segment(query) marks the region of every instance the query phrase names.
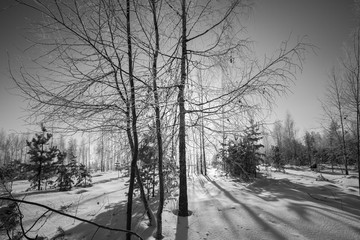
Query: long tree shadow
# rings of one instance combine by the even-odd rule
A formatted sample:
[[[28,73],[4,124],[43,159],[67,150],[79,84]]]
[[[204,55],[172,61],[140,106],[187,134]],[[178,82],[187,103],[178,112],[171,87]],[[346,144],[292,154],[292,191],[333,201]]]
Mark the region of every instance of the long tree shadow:
[[[77,222],[75,226],[64,233],[67,239],[105,239],[112,240],[125,239],[127,233],[112,230],[102,229],[88,223],[80,222],[82,223]],[[112,228],[122,229],[126,229],[126,206],[127,208],[126,200],[125,200],[118,203],[105,206],[106,211],[103,212],[95,216],[91,221],[96,223],[100,225],[106,226]],[[142,202],[139,198],[135,198],[133,203],[132,226],[132,230],[141,236],[145,239],[149,238],[153,233],[156,227],[147,225],[147,219]],[[151,209],[155,209],[158,204],[158,200],[149,201]],[[137,237],[133,236],[132,239],[138,239]]]
[[[260,178],[246,187],[246,191],[251,194],[253,194],[266,201],[277,201],[280,199],[286,199],[298,201],[310,201],[319,204],[327,205],[348,213],[360,216],[360,209],[359,205],[360,197],[343,191],[337,186],[330,183],[322,186],[316,185],[310,186],[299,183],[294,183],[287,179],[274,179]]]
[[[224,207],[222,203],[217,197],[210,193],[208,187],[207,189],[206,183],[211,180],[208,176],[200,175],[198,175],[196,179],[197,180],[192,183],[193,189],[191,190],[198,192],[203,192],[205,193],[207,197],[206,201],[203,200],[201,203],[202,204],[215,207],[219,213],[218,218],[223,222],[227,224],[227,227],[233,235],[235,238],[239,230],[238,226],[233,220],[230,215],[232,214],[226,210],[234,209],[233,206],[226,206]],[[200,214],[206,214],[206,212],[202,213],[197,213]],[[199,186],[195,183],[198,182]]]
[[[226,197],[233,201],[233,202],[238,204],[241,205],[244,210],[246,210],[255,221],[260,224],[261,227],[265,230],[271,233],[275,238],[276,239],[282,240],[286,240],[287,238],[284,236],[277,230],[258,216],[258,214],[256,213],[250,208],[241,202],[237,199],[228,191],[222,187],[217,183],[209,178],[206,178],[211,181],[209,182],[211,183],[222,192],[224,193]]]
[[[187,240],[188,238],[189,224],[188,217],[182,217],[178,216],[177,219],[177,224],[176,229],[175,240]]]
[[[83,223],[76,222],[74,227],[68,230],[64,233],[67,239],[115,239],[125,239],[126,234],[122,232],[112,231],[106,229],[102,229],[88,223],[81,222]],[[126,201],[124,201],[112,206],[109,205],[105,207],[106,211],[99,214],[95,216],[95,218],[89,220],[100,225],[106,226],[112,228],[122,229],[126,229]],[[138,208],[137,204],[134,204],[134,209],[132,229],[138,233],[141,229],[137,229],[137,225],[143,214],[135,210]]]
[[[97,227],[88,223],[80,222],[76,222],[76,225],[63,233],[66,235],[65,239],[103,239],[112,240],[125,239],[126,233],[122,232],[97,228]],[[104,208],[106,211],[96,215],[91,221],[103,226],[120,229],[126,229],[126,215],[127,201],[124,200],[117,203],[108,204]],[[148,219],[140,196],[133,199],[132,231],[140,235],[143,239],[147,239],[155,233],[157,227],[148,225]],[[153,211],[157,209],[159,204],[159,200],[156,196],[155,198],[151,198],[148,202],[150,207]],[[165,200],[170,196],[172,192],[165,192]],[[134,234],[131,239],[138,239]],[[157,191],[154,195],[158,196]]]
[[[251,194],[265,201],[271,201],[290,200],[286,206],[290,211],[294,211],[300,218],[311,223],[312,214],[318,214],[334,222],[339,221],[338,217],[352,223],[360,221],[360,206],[358,205],[360,197],[343,192],[342,189],[332,184],[328,184],[323,186],[310,186],[292,182],[287,179],[269,179],[262,177],[246,187],[242,186],[242,190],[246,193]],[[267,231],[271,232],[275,239],[286,239],[282,234],[266,222],[251,208],[242,203],[227,190],[218,183],[206,177],[208,181],[221,191],[226,197],[232,201],[241,205],[251,216],[255,220],[259,223],[261,227]],[[355,232],[360,234],[360,228],[353,224],[346,225]],[[270,214],[272,213],[266,213],[276,219],[277,217]],[[284,221],[281,218],[276,221]],[[284,224],[290,224],[285,221]],[[259,211],[263,211],[261,208]]]

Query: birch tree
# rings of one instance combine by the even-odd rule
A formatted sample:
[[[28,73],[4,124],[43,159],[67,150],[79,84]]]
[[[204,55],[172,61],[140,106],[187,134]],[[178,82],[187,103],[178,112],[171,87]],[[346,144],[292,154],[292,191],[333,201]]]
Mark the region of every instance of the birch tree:
[[[340,123],[341,131],[341,136],[340,136],[342,148],[342,155],[343,161],[345,168],[345,174],[347,175],[349,174],[348,169],[347,153],[347,149],[345,137],[345,123],[346,119],[345,104],[344,102],[345,98],[345,94],[344,83],[343,79],[339,77],[339,73],[337,75],[334,67],[331,72],[329,85],[328,85],[325,102],[323,104],[323,108],[326,115],[331,121],[337,121]]]

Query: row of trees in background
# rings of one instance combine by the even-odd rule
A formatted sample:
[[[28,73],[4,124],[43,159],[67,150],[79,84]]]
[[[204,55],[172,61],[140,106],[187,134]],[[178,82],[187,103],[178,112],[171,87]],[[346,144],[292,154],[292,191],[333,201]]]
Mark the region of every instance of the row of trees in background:
[[[360,128],[360,45],[360,27],[353,30],[349,43],[344,48],[344,55],[340,59],[340,66],[335,67],[330,71],[326,95],[322,101],[323,111],[322,128],[322,132],[313,132],[306,131],[303,136],[297,136],[297,132],[294,121],[289,113],[286,116],[285,120],[276,122],[273,129],[272,134],[275,146],[272,150],[272,155],[276,154],[281,164],[311,165],[315,163],[326,163],[331,165],[332,171],[339,165],[342,173],[348,175],[350,166],[356,169],[360,169],[360,138],[359,134]],[[360,185],[360,174],[359,176],[359,187]]]
[[[29,155],[29,162],[22,162],[18,160],[14,160],[0,166],[0,177],[2,188],[16,180],[28,179],[30,183],[30,189],[43,190],[49,188],[57,188],[61,191],[71,190],[73,186],[87,186],[91,184],[91,176],[87,167],[83,163],[78,163],[74,152],[68,150],[66,151],[61,151],[58,147],[51,144],[50,142],[53,136],[52,134],[47,132],[46,128],[42,125],[41,133],[35,135],[31,141],[25,140],[28,148],[27,155]],[[11,192],[11,186],[7,191]]]
[[[121,136],[109,133],[101,132],[98,134],[90,134],[86,137],[66,137],[61,134],[57,134],[50,139],[50,144],[56,146],[66,152],[66,160],[70,160],[72,152],[77,157],[77,161],[94,170],[106,171],[115,169],[115,162],[120,162],[122,167],[126,166],[128,162],[128,157],[129,153],[125,150],[126,146],[123,142]],[[0,130],[0,165],[5,165],[15,160],[24,163],[29,163],[29,156],[27,153],[29,149],[27,142],[31,137],[31,133],[11,133],[9,134],[3,130]]]
[[[276,121],[270,133],[260,128],[261,124],[255,124],[251,121],[249,126],[245,127],[240,134],[233,134],[233,136],[226,136],[226,140],[222,147],[213,160],[213,165],[221,167],[228,173],[234,176],[241,177],[246,180],[256,176],[256,166],[261,163],[270,164],[278,170],[283,170],[285,165],[308,166],[326,164],[330,166],[332,172],[340,172],[345,175],[349,175],[349,169],[358,169],[357,134],[355,120],[347,117],[342,119],[342,125],[335,121],[336,114],[326,115],[329,124],[324,124],[321,131],[306,131],[301,135],[299,135],[295,122],[288,111],[283,121]],[[329,114],[327,107],[325,114]]]
[[[357,153],[356,149],[357,141],[356,130],[350,128],[354,127],[354,124],[347,124],[346,131],[343,139],[341,125],[334,121],[333,114],[328,124],[324,124],[322,131],[305,131],[303,135],[298,134],[295,123],[290,113],[287,113],[285,120],[280,122],[280,120],[275,123],[270,135],[271,139],[267,138],[266,145],[266,154],[268,157],[263,159],[269,163],[275,162],[275,164],[278,168],[282,168],[286,164],[301,166],[305,165],[310,166],[314,164],[330,164],[332,171],[339,170],[344,174],[348,175],[349,165],[356,168],[357,168]],[[348,119],[346,123],[351,123]],[[344,153],[346,154],[344,158]]]
[[[30,136],[30,134],[17,134],[13,133],[9,134],[2,129],[0,131],[0,164],[4,164],[9,163],[14,160],[26,161],[24,160],[27,159],[27,148],[26,141]]]

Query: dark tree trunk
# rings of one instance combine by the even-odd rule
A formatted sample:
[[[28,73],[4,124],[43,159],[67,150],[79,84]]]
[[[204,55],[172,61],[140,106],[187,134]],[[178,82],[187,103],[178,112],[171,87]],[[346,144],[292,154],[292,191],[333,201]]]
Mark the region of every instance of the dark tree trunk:
[[[132,206],[133,198],[134,182],[136,173],[136,169],[138,154],[138,144],[136,124],[136,118],[135,97],[135,93],[133,75],[132,52],[131,37],[130,32],[131,34],[130,23],[130,0],[126,0],[126,8],[127,30],[128,58],[129,76],[129,80],[131,89],[131,93],[130,104],[132,121],[133,141],[132,158],[130,172],[130,180],[128,193],[127,206],[127,222],[126,229],[130,231],[132,227],[131,228],[132,222]],[[126,235],[127,240],[131,240],[131,233]]]
[[[132,206],[135,176],[139,185],[140,193],[147,215],[149,219],[150,227],[153,223],[154,217],[147,201],[143,185],[139,171],[137,167],[138,153],[139,148],[137,128],[136,100],[135,91],[135,87],[133,74],[132,45],[131,37],[130,14],[130,0],[126,0],[126,5],[127,32],[128,56],[129,77],[130,89],[130,103],[127,104],[127,133],[129,140],[131,150],[132,154],[132,158],[130,170],[130,180],[128,193],[127,210],[127,224],[126,226],[127,230],[131,230],[132,220]],[[131,239],[131,234],[127,234],[126,238],[129,240]],[[130,124],[132,126],[130,131]],[[132,130],[132,137],[131,135],[131,131]]]
[[[43,155],[44,151],[44,146],[42,143],[41,150],[40,159],[39,163],[38,174],[38,191],[42,190],[41,189],[41,177],[43,169],[42,170],[43,166],[42,168]]]
[[[200,172],[203,176],[204,173],[203,168],[203,152],[202,137],[202,132],[201,128],[199,129],[200,135],[200,139],[199,137],[200,143],[199,141],[200,145]]]
[[[356,123],[357,147],[357,155],[358,173],[359,193],[360,196],[360,136],[359,131],[360,117],[359,98],[359,80],[360,80],[358,76],[357,83],[357,103],[356,101],[357,106],[356,115],[357,113]],[[359,65],[358,67],[360,67]]]
[[[199,156],[196,152],[196,172],[199,176],[200,171],[199,170]]]
[[[139,185],[141,199],[142,199],[144,206],[146,212],[149,220],[149,226],[153,226],[154,224],[153,219],[154,221],[154,217],[153,214],[151,210],[148,202],[146,196],[143,184],[140,174],[137,164],[136,163],[135,168],[136,178]],[[149,194],[148,195],[149,197]]]
[[[156,128],[156,132],[158,152],[158,162],[159,184],[159,206],[156,214],[157,224],[157,230],[155,236],[156,239],[163,239],[162,232],[162,215],[164,203],[164,187],[163,164],[163,152],[162,139],[161,124],[160,115],[159,98],[157,88],[157,60],[159,52],[159,34],[157,18],[156,5],[156,0],[151,0],[151,6],[153,15],[153,19],[155,31],[155,49],[153,57],[152,75],[153,81],[153,90],[155,105]],[[155,171],[155,165],[154,168]]]
[[[40,162],[38,169],[38,191],[42,190],[41,189],[41,177],[42,167],[42,163]]]
[[[360,136],[359,132],[360,118],[360,105],[359,107],[360,101],[360,73],[360,29],[357,29],[354,41],[355,46],[354,49],[355,53],[356,69],[356,95],[355,99],[356,107],[356,126],[357,146],[357,158],[358,170],[359,196],[360,194]]]
[[[185,101],[184,97],[185,85],[187,75],[186,71],[187,51],[186,32],[187,34],[186,25],[186,0],[182,0],[182,38],[181,43],[182,47],[181,64],[181,82],[179,86],[178,102],[179,108],[179,161],[180,173],[179,180],[180,184],[179,189],[179,209],[178,216],[189,216],[188,205],[187,186],[186,163],[186,140],[185,117]]]
[[[204,175],[207,176],[207,171],[206,160],[205,145],[205,136],[204,125],[204,121],[202,118],[202,132],[201,130],[202,134],[201,132],[202,140],[202,149],[201,149],[203,153],[203,163]]]
[[[342,151],[344,163],[345,169],[345,175],[348,175],[348,166],[347,161],[346,144],[345,137],[344,122],[342,109],[341,102],[341,97],[339,92],[340,90],[337,84],[335,77],[335,72],[334,75],[334,82],[336,90],[337,106],[339,113],[341,129],[342,137],[341,142],[342,140]]]

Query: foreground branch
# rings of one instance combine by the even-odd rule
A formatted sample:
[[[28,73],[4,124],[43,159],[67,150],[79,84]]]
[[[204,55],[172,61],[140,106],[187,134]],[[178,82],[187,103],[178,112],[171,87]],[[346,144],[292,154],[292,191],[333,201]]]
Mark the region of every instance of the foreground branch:
[[[44,208],[48,210],[67,217],[81,221],[95,226],[99,228],[105,229],[113,231],[129,233],[136,236],[137,237],[141,240],[143,240],[143,238],[141,236],[134,232],[127,230],[123,229],[113,228],[97,224],[97,223],[84,219],[68,214],[41,204],[24,200],[17,199],[5,197],[0,197],[0,200],[5,200],[10,201],[27,204],[38,206]]]

